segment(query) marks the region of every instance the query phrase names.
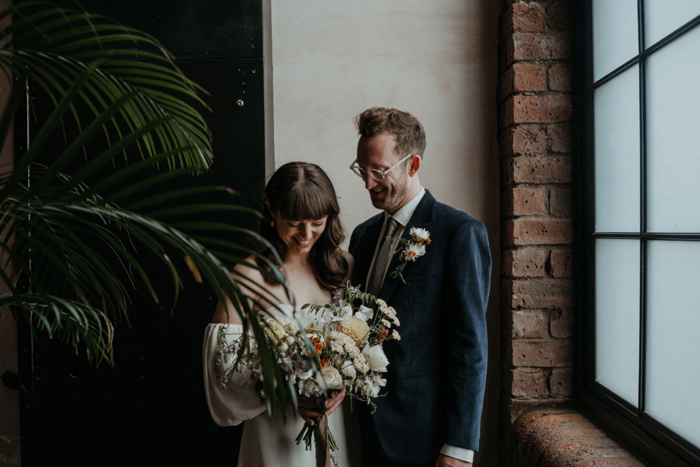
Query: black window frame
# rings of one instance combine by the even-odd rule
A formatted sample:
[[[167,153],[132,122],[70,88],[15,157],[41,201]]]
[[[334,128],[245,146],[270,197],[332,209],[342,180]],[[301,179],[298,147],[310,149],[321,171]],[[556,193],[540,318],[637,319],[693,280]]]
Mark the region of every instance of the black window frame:
[[[592,0],[573,1],[574,22],[574,149],[574,204],[575,284],[577,336],[575,358],[575,400],[577,407],[615,440],[648,465],[700,466],[700,447],[693,445],[644,412],[645,399],[646,329],[646,265],[647,243],[652,240],[700,241],[700,234],[674,233],[652,233],[647,231],[646,206],[646,116],[645,93],[646,64],[649,56],[692,29],[700,26],[700,15],[650,47],[644,49],[644,0],[637,0],[638,40],[640,53],[597,81],[593,79],[593,49]],[[638,233],[595,233],[594,100],[594,89],[636,65],[639,64],[640,144],[640,180],[641,184],[640,203],[641,227]],[[595,381],[595,240],[601,238],[635,239],[640,241],[640,322],[639,409]]]

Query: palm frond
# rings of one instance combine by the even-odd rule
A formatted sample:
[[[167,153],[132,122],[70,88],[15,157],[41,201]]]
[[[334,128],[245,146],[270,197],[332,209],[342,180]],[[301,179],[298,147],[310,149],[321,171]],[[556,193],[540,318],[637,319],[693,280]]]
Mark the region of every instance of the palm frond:
[[[272,248],[262,237],[240,225],[208,219],[259,215],[246,208],[235,205],[231,188],[195,186],[173,189],[164,188],[184,177],[206,171],[212,162],[211,135],[201,111],[210,111],[201,95],[207,92],[183,74],[170,54],[154,37],[105,17],[59,8],[48,2],[23,2],[0,9],[0,19],[13,14],[13,23],[0,32],[0,69],[13,83],[0,119],[0,146],[6,141],[13,118],[24,103],[40,102],[51,111],[46,115],[32,107],[32,138],[25,153],[17,155],[14,167],[0,167],[0,275],[9,292],[0,295],[0,304],[31,324],[31,330],[84,349],[92,362],[113,364],[114,325],[121,319],[128,321],[132,294],[147,295],[162,306],[174,307],[190,273],[208,285],[220,301],[230,299],[258,343],[263,364],[264,384],[270,410],[280,401],[295,403],[295,394],[275,391],[275,386],[290,390],[277,366],[276,348],[267,345],[263,322],[246,297],[257,293],[261,303],[273,304],[274,298],[234,270],[237,263],[268,273],[246,257],[258,254],[240,241],[248,238]],[[257,255],[282,285],[285,279],[273,262]]]

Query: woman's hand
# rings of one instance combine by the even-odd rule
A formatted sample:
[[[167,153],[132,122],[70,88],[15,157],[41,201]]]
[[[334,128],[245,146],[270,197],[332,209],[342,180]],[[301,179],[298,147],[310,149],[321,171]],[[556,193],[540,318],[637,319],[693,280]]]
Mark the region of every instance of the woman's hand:
[[[324,414],[320,412],[316,402],[316,399],[303,396],[298,396],[298,412],[304,421],[310,425],[315,427],[315,420]],[[324,401],[326,415],[332,414],[340,405],[346,394],[346,389],[344,388],[340,391],[330,391],[329,393],[330,397]]]

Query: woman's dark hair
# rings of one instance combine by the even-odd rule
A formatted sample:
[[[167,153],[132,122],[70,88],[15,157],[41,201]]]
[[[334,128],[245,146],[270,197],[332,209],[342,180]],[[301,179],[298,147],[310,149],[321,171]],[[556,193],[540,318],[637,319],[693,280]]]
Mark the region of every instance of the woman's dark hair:
[[[309,259],[319,284],[327,290],[332,290],[344,286],[343,282],[347,276],[349,265],[340,248],[345,236],[342,224],[339,217],[340,209],[334,188],[326,173],[318,165],[302,162],[290,162],[278,168],[269,181],[264,191],[264,200],[269,203],[269,209],[264,208],[259,230],[262,236],[274,246],[282,259],[286,257],[287,247],[279,236],[275,227],[271,225],[273,212],[279,212],[282,218],[297,221],[309,219],[318,219],[328,216],[325,229],[311,250]],[[275,264],[275,257],[269,249],[263,248],[260,252]],[[257,262],[261,268],[270,269],[259,258]],[[266,276],[266,280],[272,283],[271,279]]]

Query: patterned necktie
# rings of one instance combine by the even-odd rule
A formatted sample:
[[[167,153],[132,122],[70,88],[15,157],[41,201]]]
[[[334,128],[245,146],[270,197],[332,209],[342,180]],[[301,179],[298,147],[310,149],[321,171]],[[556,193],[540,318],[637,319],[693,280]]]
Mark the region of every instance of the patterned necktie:
[[[390,258],[392,239],[399,224],[393,217],[388,217],[387,224],[385,230],[375,261],[373,270],[369,280],[367,292],[378,297],[381,290],[382,283],[385,270]]]

